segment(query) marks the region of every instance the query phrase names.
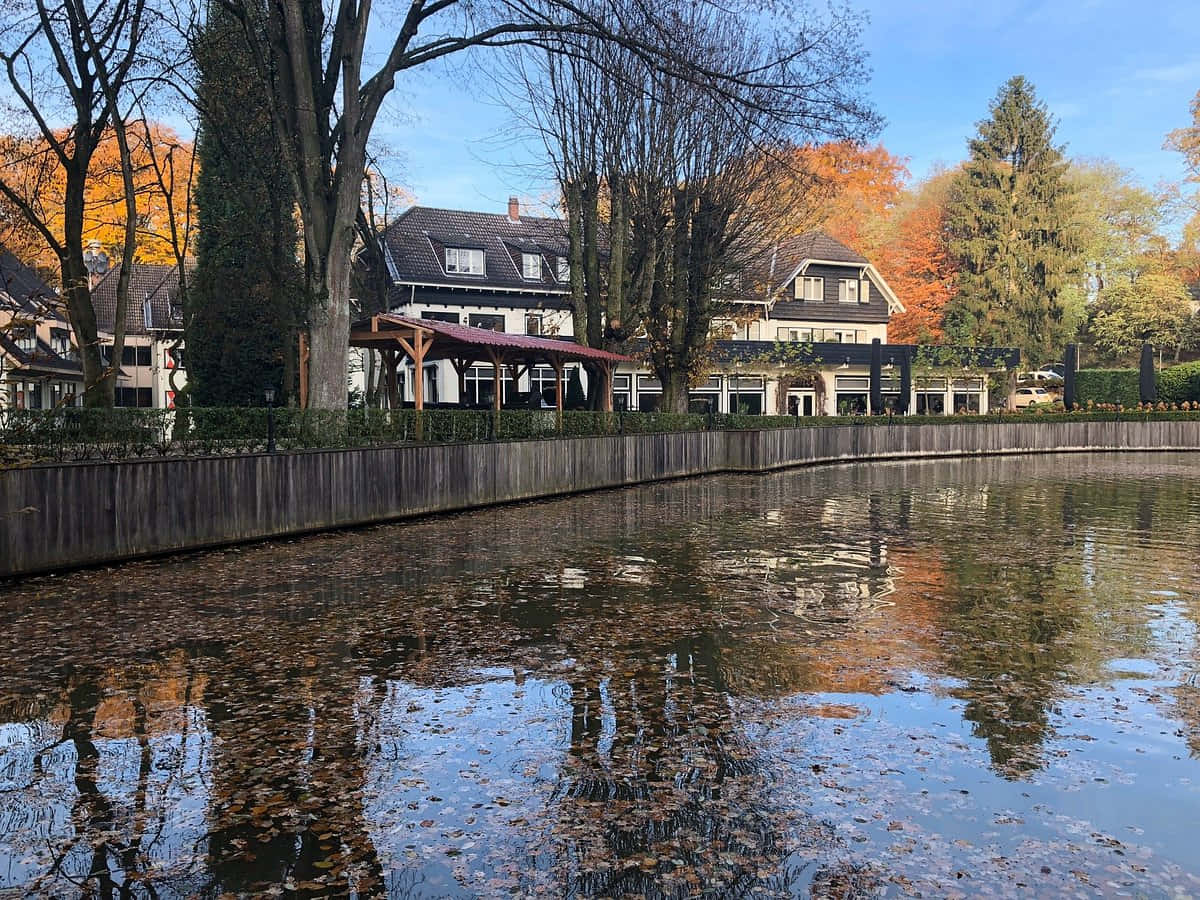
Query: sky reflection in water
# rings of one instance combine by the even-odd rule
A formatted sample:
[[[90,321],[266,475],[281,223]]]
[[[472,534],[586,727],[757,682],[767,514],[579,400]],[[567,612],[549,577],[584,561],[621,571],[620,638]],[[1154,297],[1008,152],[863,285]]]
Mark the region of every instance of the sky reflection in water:
[[[25,582],[0,589],[0,893],[105,893],[166,897],[261,891],[426,897],[528,894],[768,895],[1134,892],[1150,896],[1200,891],[1200,570],[1200,457],[1162,455],[1057,457],[865,466],[686,481]]]

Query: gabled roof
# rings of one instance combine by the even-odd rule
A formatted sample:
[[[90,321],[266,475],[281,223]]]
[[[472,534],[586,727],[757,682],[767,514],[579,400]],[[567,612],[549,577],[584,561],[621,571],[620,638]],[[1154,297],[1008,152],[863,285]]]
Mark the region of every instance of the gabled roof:
[[[15,307],[13,311],[27,316],[60,321],[67,321],[57,310],[58,293],[42,279],[33,268],[23,263],[6,248],[0,247],[0,302],[7,301]]]
[[[415,206],[397,218],[383,233],[384,247],[391,276],[396,283],[480,289],[565,293],[569,286],[556,280],[557,258],[567,254],[567,236],[565,223],[559,219],[522,215],[515,221],[506,215]],[[448,274],[445,270],[445,248],[479,249],[485,251],[485,275]],[[540,280],[522,278],[521,253],[539,253],[542,259]]]
[[[32,352],[25,351],[7,334],[0,332],[0,353],[12,360],[12,369],[13,373],[34,374],[53,374],[80,375],[82,371],[81,363],[76,359],[68,359],[54,352],[52,348],[39,338]]]
[[[857,267],[870,274],[882,290],[891,312],[905,312],[904,306],[878,271],[868,259],[822,231],[811,231],[782,240],[772,254],[767,281],[769,285],[768,298],[769,302],[787,298],[779,297],[809,265],[815,263],[827,263]]]
[[[178,267],[173,265],[134,263],[131,274],[129,298],[126,320],[126,334],[146,334],[151,331],[178,330],[183,328],[182,309],[178,301],[179,285]],[[112,334],[115,328],[116,294],[121,265],[117,263],[92,289],[92,300],[96,313],[98,330],[103,333]],[[146,321],[147,299],[150,317]]]

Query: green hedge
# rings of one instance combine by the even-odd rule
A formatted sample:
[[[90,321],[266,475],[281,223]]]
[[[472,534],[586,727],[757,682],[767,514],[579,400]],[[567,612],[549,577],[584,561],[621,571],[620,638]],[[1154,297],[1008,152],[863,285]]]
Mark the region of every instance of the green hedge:
[[[1076,394],[1078,403],[1085,407],[1088,403],[1120,405],[1127,408],[1137,406],[1140,401],[1139,372],[1137,369],[1082,369],[1076,373]]]
[[[1200,362],[1191,362],[1168,367],[1159,371],[1156,379],[1158,400],[1168,403],[1200,402]]]
[[[280,450],[333,449],[388,445],[410,442],[469,442],[648,433],[831,426],[884,427],[903,425],[1044,421],[1085,421],[1200,420],[1200,411],[1080,411],[1065,414],[1060,407],[1040,406],[1020,413],[1002,412],[985,415],[808,417],[705,414],[563,412],[561,428],[554,410],[429,410],[359,410],[338,411],[252,408],[168,410],[114,409],[0,410],[0,467],[55,461],[107,460],[172,455],[216,455],[263,452],[268,448],[269,426],[273,426],[274,446]],[[1200,366],[1178,382],[1190,391],[1200,379]]]
[[[1139,371],[1135,369],[1084,369],[1077,373],[1077,397],[1080,404],[1086,406],[1089,401],[1094,403],[1120,405],[1127,408],[1136,407],[1140,401]],[[1156,374],[1157,401],[1167,403],[1200,402],[1200,361],[1171,366],[1160,370]]]

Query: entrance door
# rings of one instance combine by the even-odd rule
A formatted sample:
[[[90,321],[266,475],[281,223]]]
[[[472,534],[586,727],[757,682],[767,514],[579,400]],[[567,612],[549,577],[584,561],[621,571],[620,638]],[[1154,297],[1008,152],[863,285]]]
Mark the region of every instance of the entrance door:
[[[793,391],[788,393],[788,414],[792,416],[810,416],[814,415],[815,407],[815,394],[811,391]]]

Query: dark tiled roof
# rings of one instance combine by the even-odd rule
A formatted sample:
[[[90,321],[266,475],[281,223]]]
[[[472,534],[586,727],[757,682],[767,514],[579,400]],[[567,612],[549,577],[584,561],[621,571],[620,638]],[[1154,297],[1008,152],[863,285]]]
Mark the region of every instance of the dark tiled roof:
[[[806,260],[818,260],[855,265],[868,265],[869,260],[823,232],[811,231],[782,240],[773,253],[773,260],[768,262],[767,269],[773,293],[786,285],[797,268]]]
[[[178,267],[171,265],[135,263],[131,274],[129,299],[126,320],[126,334],[144,334],[153,331],[182,329],[182,310],[178,302],[179,280]],[[116,294],[121,265],[117,263],[92,290],[92,299],[96,312],[98,328],[103,333],[112,334],[115,328]],[[150,322],[145,320],[146,302],[147,298],[149,302]]]
[[[393,279],[398,282],[460,287],[563,292],[568,287],[555,279],[557,257],[567,253],[566,225],[559,219],[523,215],[515,222],[506,215],[415,206],[408,210],[386,229],[384,237]],[[485,275],[455,275],[444,272],[446,247],[481,249],[485,252]],[[537,280],[524,279],[520,271],[522,252],[538,252],[542,257],[542,276]]]
[[[58,295],[37,273],[33,268],[24,264],[5,248],[0,247],[0,291],[17,304],[18,311],[27,315],[54,319],[60,321],[66,321],[56,310]]]
[[[7,335],[0,331],[0,350],[14,362],[14,371],[35,373],[82,374],[82,366],[78,360],[68,359],[58,355],[42,340],[38,339],[35,348],[32,352],[24,351]]]

